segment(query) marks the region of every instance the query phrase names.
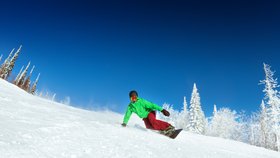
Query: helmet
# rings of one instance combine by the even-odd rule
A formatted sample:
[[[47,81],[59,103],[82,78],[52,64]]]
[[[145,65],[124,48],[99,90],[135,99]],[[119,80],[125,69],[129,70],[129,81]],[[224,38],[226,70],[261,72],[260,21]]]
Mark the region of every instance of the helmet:
[[[137,98],[138,96],[138,95],[137,91],[133,90],[129,92],[129,97],[133,96],[132,95],[132,94],[136,94]]]

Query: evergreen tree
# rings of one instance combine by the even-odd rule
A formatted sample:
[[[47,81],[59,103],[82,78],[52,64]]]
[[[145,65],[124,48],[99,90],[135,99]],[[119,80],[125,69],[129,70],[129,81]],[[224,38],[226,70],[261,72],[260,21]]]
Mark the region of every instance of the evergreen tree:
[[[193,90],[190,103],[189,120],[188,130],[192,132],[200,134],[204,134],[205,133],[206,125],[206,121],[204,113],[202,110],[201,106],[200,97],[197,89],[196,84],[194,84],[193,89]]]
[[[20,71],[16,77],[16,78],[13,82],[15,85],[17,83],[21,74],[24,67],[23,65],[21,69],[20,70]]]
[[[260,119],[259,124],[260,122],[260,138],[261,136],[260,141],[261,141],[260,144],[262,147],[268,148],[268,142],[269,130],[268,126],[267,122],[268,124],[268,119],[266,107],[264,102],[262,99],[261,108],[260,115]]]
[[[234,135],[236,134],[236,130],[238,127],[237,117],[238,117],[235,111],[231,111],[231,110],[227,108],[223,108],[215,112],[215,110],[214,109],[213,116],[211,122],[209,126],[208,132],[207,134],[211,136],[219,137],[227,139],[234,139]]]
[[[181,128],[182,129],[187,130],[188,122],[188,111],[186,98],[184,95],[183,107],[181,111],[178,115],[177,124],[177,128]]]
[[[36,91],[38,80],[39,82],[40,73],[39,73],[36,80],[33,85],[30,91],[30,93],[34,95]]]
[[[181,119],[181,128],[185,130],[187,130],[187,127],[189,123],[189,113],[188,109],[187,105],[188,107],[187,103],[186,96],[184,96],[183,108],[183,112],[181,112],[181,117],[180,115]]]
[[[217,109],[216,104],[214,104],[213,112],[213,116],[214,118],[217,113]]]
[[[22,89],[28,92],[30,91],[30,84],[31,80],[30,82],[30,76],[28,76],[24,81],[21,87]]]
[[[22,46],[21,44],[20,46],[10,61],[9,65],[7,67],[7,73],[5,77],[6,80],[10,75],[14,67],[16,61],[21,50]]]
[[[184,96],[183,109],[184,113],[187,113],[188,112],[187,105],[186,96]]]
[[[260,112],[256,113],[253,113],[250,117],[250,118],[247,123],[248,125],[248,142],[252,145],[258,146],[262,146],[262,139],[261,141],[262,137],[261,133],[260,118]]]
[[[67,97],[64,97],[66,98],[59,103],[61,103],[66,105],[70,105],[71,101],[71,99],[68,95]]]
[[[218,137],[220,135],[216,134],[219,132],[217,132],[220,127],[220,125],[218,121],[219,121],[219,119],[217,115],[217,108],[215,103],[214,105],[213,112],[213,116],[212,116],[209,124],[207,125],[209,125],[207,131],[207,135],[214,136]]]
[[[32,75],[33,71],[35,67],[34,65],[31,70],[29,75],[24,81],[22,88],[23,89],[28,92],[30,92],[30,86],[31,82],[30,79]]]
[[[30,65],[30,61],[27,66],[23,72],[21,74],[16,84],[18,87],[22,87],[24,83],[25,78],[29,67]]]
[[[6,77],[8,73],[8,69],[12,55],[14,51],[14,50],[13,48],[9,55],[5,60],[3,64],[1,65],[0,72],[0,78],[5,79],[6,79]]]
[[[267,121],[268,129],[270,129],[268,132],[267,143],[268,141],[268,148],[278,151],[280,150],[280,144],[279,140],[280,132],[280,104],[279,91],[278,93],[277,89],[279,86],[277,81],[278,80],[274,78],[274,73],[276,72],[271,71],[271,67],[268,65],[264,63],[265,79],[260,82],[260,83],[265,85],[265,87],[263,91],[265,93],[264,102],[267,106],[266,105]]]

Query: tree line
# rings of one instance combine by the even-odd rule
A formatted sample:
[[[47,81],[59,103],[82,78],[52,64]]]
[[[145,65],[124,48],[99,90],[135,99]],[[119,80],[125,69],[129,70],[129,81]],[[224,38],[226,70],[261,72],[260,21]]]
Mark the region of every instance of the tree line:
[[[275,73],[268,64],[264,64],[265,79],[258,84],[264,85],[264,97],[257,112],[252,113],[250,116],[246,116],[245,113],[237,113],[236,111],[223,107],[218,109],[215,104],[213,108],[213,116],[206,118],[202,109],[200,98],[196,84],[194,84],[190,102],[190,107],[188,108],[186,97],[184,97],[183,107],[181,111],[174,110],[172,105],[168,104],[164,104],[163,107],[172,113],[169,118],[159,113],[160,118],[173,124],[178,128],[183,128],[184,130],[199,134],[235,140],[277,151],[280,151],[280,93],[277,89],[279,86],[277,80],[274,76]]]
[[[27,92],[32,94],[34,95],[36,91],[36,90],[40,75],[40,72],[38,75],[36,79],[32,84],[31,79],[31,77],[33,73],[35,67],[34,65],[28,75],[28,71],[31,63],[29,62],[26,67],[22,66],[21,70],[20,71],[17,75],[16,78],[11,80],[11,82],[21,88]],[[14,68],[16,62],[21,51],[22,47],[22,44],[15,52],[15,48],[13,49],[12,50],[9,55],[4,61],[1,65],[0,70],[0,78],[1,78],[8,81],[9,77],[11,77],[12,72]],[[3,55],[1,55],[0,58],[0,62],[1,62]]]

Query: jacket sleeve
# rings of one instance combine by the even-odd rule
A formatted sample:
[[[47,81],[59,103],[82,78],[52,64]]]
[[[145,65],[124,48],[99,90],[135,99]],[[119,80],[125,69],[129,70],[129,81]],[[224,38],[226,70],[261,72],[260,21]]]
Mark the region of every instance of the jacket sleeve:
[[[163,109],[163,108],[155,104],[143,99],[143,101],[146,107],[150,109],[155,110],[162,111]]]
[[[129,107],[129,105],[127,109],[127,110],[123,119],[123,123],[127,124],[132,114],[132,112]]]

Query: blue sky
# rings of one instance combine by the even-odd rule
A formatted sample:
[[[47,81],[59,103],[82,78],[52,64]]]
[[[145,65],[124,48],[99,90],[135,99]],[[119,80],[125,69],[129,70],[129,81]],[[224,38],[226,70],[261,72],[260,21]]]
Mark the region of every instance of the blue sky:
[[[140,96],[160,105],[166,102],[174,105],[175,109],[181,109],[184,95],[190,100],[193,83],[197,83],[201,98],[203,109],[208,117],[211,113],[215,102],[219,108],[225,106],[238,111],[244,110],[249,112],[258,110],[263,95],[262,91],[263,86],[258,85],[259,81],[265,77],[262,67],[263,62],[270,64],[276,72],[276,77],[280,76],[280,65],[279,61],[280,45],[280,4],[276,1],[210,1],[151,1],[61,1],[18,1],[0,2],[0,53],[6,57],[11,49],[22,44],[23,48],[14,72],[18,72],[22,65],[26,65],[29,60],[36,65],[35,73],[41,72],[41,79],[39,83],[39,90],[46,90],[57,93],[57,99],[60,100],[69,95],[73,105],[85,108],[109,108],[120,113],[124,112],[128,103],[128,92],[133,89],[137,90]]]

